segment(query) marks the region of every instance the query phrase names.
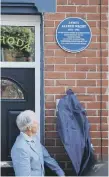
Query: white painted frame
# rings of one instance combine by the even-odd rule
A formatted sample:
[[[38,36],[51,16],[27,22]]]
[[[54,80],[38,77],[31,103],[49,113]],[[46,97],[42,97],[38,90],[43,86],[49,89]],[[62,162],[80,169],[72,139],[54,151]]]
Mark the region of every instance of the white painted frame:
[[[0,62],[1,69],[2,68],[35,68],[35,110],[37,119],[40,124],[40,16],[32,15],[1,15],[1,25],[14,26],[34,26],[35,28],[35,61],[33,62]],[[39,138],[40,136],[40,127],[39,129]]]

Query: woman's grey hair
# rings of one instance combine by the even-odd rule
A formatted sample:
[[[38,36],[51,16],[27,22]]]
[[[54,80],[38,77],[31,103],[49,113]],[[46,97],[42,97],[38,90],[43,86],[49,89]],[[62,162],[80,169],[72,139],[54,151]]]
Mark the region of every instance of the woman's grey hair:
[[[32,126],[34,119],[35,121],[36,116],[34,111],[30,110],[26,110],[22,112],[17,116],[16,122],[17,126],[18,127],[20,131],[25,132],[27,128],[27,127],[31,127],[31,124]]]

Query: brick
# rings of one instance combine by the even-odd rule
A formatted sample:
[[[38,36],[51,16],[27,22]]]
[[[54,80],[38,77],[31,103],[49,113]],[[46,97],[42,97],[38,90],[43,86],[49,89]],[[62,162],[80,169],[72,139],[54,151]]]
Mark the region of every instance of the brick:
[[[55,146],[55,139],[54,139],[48,138],[50,139],[45,139],[45,146]]]
[[[52,124],[56,123],[56,118],[55,117],[47,116],[49,117],[45,117],[45,122],[48,123],[54,123]]]
[[[68,0],[68,4],[71,5],[87,5],[88,3],[88,1],[86,0],[81,0],[83,1],[79,0]]]
[[[67,5],[67,0],[57,0],[57,5]]]
[[[65,77],[65,73],[55,72],[45,72],[45,79],[64,79]]]
[[[89,87],[91,88],[87,88],[87,93],[98,94],[102,93],[101,92],[101,89],[99,88],[95,88],[91,87],[93,88]],[[105,88],[102,88],[102,92],[103,94],[107,91],[106,90]]]
[[[87,110],[87,116],[97,116],[97,114],[96,110]]]
[[[87,73],[87,79],[101,79],[101,74],[99,73]],[[103,80],[104,79],[106,78],[106,74],[104,72],[102,75]]]
[[[100,5],[100,1],[98,0],[92,0],[94,1],[90,0],[89,1],[89,5]]]
[[[75,71],[75,66],[73,65],[55,65],[55,71]]]
[[[101,144],[101,140],[96,138],[97,139],[93,139],[92,137],[91,142],[93,145],[94,146],[100,146]]]
[[[103,152],[104,154],[108,154],[108,147],[103,147]]]
[[[108,146],[108,139],[103,139],[102,142],[103,146]]]
[[[56,30],[55,28],[51,27],[47,28],[49,27],[45,27],[44,30],[44,34],[47,35],[54,35]]]
[[[67,85],[65,90],[67,91],[68,89],[72,89],[72,91],[76,93],[81,94],[85,93],[85,88],[83,87],[73,87],[69,86],[71,87],[68,86]]]
[[[100,28],[96,28],[98,27],[94,28],[94,26],[92,29],[91,27],[92,35],[100,35]],[[106,36],[106,33],[105,34]]]
[[[46,110],[45,112],[45,116],[50,116],[50,117],[55,115],[55,111],[53,110]]]
[[[91,137],[96,138],[100,138],[100,132],[96,131],[91,131],[90,133]]]
[[[96,124],[100,124],[100,117],[95,116],[97,117],[90,117],[92,116],[88,117],[89,122],[94,124],[98,123]],[[106,117],[102,117],[102,123],[106,124],[107,122],[107,118]]]
[[[100,62],[100,57],[96,58],[98,57],[94,58],[87,58],[87,64],[94,64],[92,65],[96,64],[100,64],[101,60]],[[102,58],[103,64],[107,64],[107,59],[106,58]]]
[[[95,96],[93,95],[79,95],[77,96],[79,100],[84,101],[94,101],[95,100]]]
[[[102,124],[101,127],[102,131],[108,131],[108,124]],[[100,131],[100,125],[98,125],[98,131]]]
[[[45,38],[45,42],[54,42],[55,40],[55,36],[45,35],[44,40]]]
[[[69,158],[65,153],[61,154],[63,153],[59,154],[56,154],[56,159],[60,161],[69,161]]]
[[[45,86],[54,86],[54,80],[45,80]]]
[[[63,13],[47,13],[49,14],[45,14],[44,16],[46,20],[58,20],[56,19],[60,20],[63,20],[65,18],[65,14]]]
[[[90,123],[97,124],[95,123],[99,124],[100,122],[100,117],[88,117],[89,124]]]
[[[73,80],[56,80],[56,86],[62,86],[60,85],[65,86],[75,86],[75,81]]]
[[[74,6],[57,6],[57,12],[74,12],[72,13],[76,12],[76,7]]]
[[[100,94],[100,88],[95,88],[91,87],[93,88],[87,88],[87,93],[98,94]]]
[[[54,50],[47,50],[49,49],[45,50],[45,56],[54,56]]]
[[[95,35],[100,35],[100,28],[96,28],[92,27],[91,30],[92,30],[92,34]],[[101,32],[102,36],[104,36],[108,34],[108,32],[106,28],[101,28]]]
[[[63,145],[60,139],[56,139],[56,146],[63,146]]]
[[[108,116],[108,111],[106,110],[102,110],[102,116]],[[99,110],[98,110],[98,114],[99,116],[101,111]]]
[[[85,71],[83,72],[88,71],[96,71],[96,66],[94,65],[76,65],[76,71]]]
[[[73,73],[72,72],[70,73],[66,73],[66,78],[69,79],[85,79],[86,78],[86,74],[85,73],[81,73],[77,72]]]
[[[57,27],[60,23],[60,21],[58,21],[58,18],[55,22],[55,26],[57,29]]]
[[[44,27],[54,27],[54,21],[52,20],[45,20],[44,25]]]
[[[100,5],[100,1],[98,0],[93,0],[95,1],[89,0],[89,4],[92,5]],[[101,5],[108,5],[108,0],[101,0]]]
[[[96,86],[96,80],[77,80],[77,86]]]
[[[97,11],[97,10],[96,6],[78,6],[77,9],[77,13],[96,13]]]
[[[102,43],[100,47],[100,43],[91,43],[88,48],[95,50],[99,50],[101,46],[102,49],[106,49],[106,43]]]
[[[108,147],[102,147],[102,152],[105,154],[109,153],[108,152]],[[95,153],[100,153],[101,151],[101,147],[95,147]]]
[[[58,49],[60,47],[55,43],[46,43],[45,45],[45,49]]]
[[[61,99],[64,95],[65,97],[65,94],[61,95],[63,94],[59,95],[55,95],[55,102],[56,100],[57,99]]]
[[[108,26],[108,21],[102,21],[101,24],[102,29],[103,27],[107,28]],[[98,22],[97,21],[97,26],[100,27],[100,23]]]
[[[45,93],[48,94],[60,94],[65,92],[65,88],[63,87],[46,87],[45,89]]]
[[[106,42],[107,44],[108,40],[107,36],[102,36],[101,39],[102,42]],[[100,42],[100,36],[97,36],[97,42]]]
[[[96,42],[97,41],[97,37],[99,36],[92,36],[91,41],[92,42]]]
[[[108,57],[108,50],[107,49],[103,51],[102,52],[102,56],[104,57]],[[97,56],[101,56],[101,54],[98,50],[97,52]]]
[[[102,123],[108,123],[107,117],[102,117]]]
[[[46,102],[45,105],[45,109],[55,109],[56,107],[56,103],[54,102],[50,103],[52,102]]]
[[[55,126],[53,125],[45,125],[45,131],[54,131],[55,130]]]
[[[108,95],[102,95],[102,101],[107,102],[108,100]],[[97,97],[97,101],[100,101],[101,100],[101,96],[98,95]],[[107,82],[108,84],[108,81]]]
[[[71,57],[67,58],[66,59],[66,64],[86,64],[86,58],[76,58],[78,57],[72,58],[73,57],[69,58]]]
[[[65,58],[61,57],[49,57],[45,59],[45,63],[48,64],[65,64]]]
[[[88,21],[89,26],[92,27],[97,27],[97,22],[95,21]]]
[[[101,147],[94,147],[95,151],[95,153],[101,153]]]
[[[75,58],[75,54],[67,52],[61,49],[57,49],[56,51],[55,49],[55,56],[61,57],[59,56],[64,57],[73,57],[74,56]]]
[[[102,0],[101,3],[103,5],[108,5],[108,0]]]
[[[54,153],[58,154],[63,153],[65,153],[65,149],[62,147],[47,147],[48,151]]]
[[[100,102],[95,102],[97,103],[92,102],[91,103],[87,103],[87,109],[100,109],[101,107]],[[106,107],[106,103],[103,102],[102,104],[102,108],[105,109]]]
[[[71,162],[67,162],[67,168],[72,168],[72,163]]]
[[[93,51],[87,50],[85,50],[76,54],[77,57],[90,57],[88,58],[92,57],[91,58],[96,56],[96,51],[92,50]]]
[[[45,100],[46,102],[50,101],[50,102],[54,101],[54,95],[45,95]]]
[[[73,13],[66,13],[66,18],[69,17],[77,17],[77,14],[72,12]],[[78,17],[85,19],[86,19],[86,14],[78,14]]]
[[[100,14],[87,14],[87,20],[94,20],[95,21],[100,20]],[[101,18],[102,16],[102,20],[107,20],[107,18],[106,14],[102,14]]]
[[[45,138],[59,138],[58,134],[56,133],[58,132],[45,132]]]
[[[92,132],[94,131],[90,132],[91,136],[91,137],[96,138],[100,138],[101,136],[100,131],[98,131]],[[102,136],[103,138],[107,138],[108,136],[108,132],[102,132]]]
[[[107,71],[108,71],[108,65],[102,65],[102,72]],[[97,71],[100,72],[101,70],[101,66],[97,66]]]
[[[45,65],[44,69],[45,67],[45,71],[54,71],[54,65]]]
[[[105,13],[104,14],[108,13],[108,6],[102,5],[101,8],[101,13]],[[97,9],[98,13],[100,13],[100,6],[97,7],[98,11]]]

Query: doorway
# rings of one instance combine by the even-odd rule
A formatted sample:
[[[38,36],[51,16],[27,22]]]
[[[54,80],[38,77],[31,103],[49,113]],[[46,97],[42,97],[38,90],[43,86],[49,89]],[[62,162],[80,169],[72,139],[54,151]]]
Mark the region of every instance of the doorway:
[[[40,16],[32,15],[2,15],[1,18],[2,22],[1,31],[1,63],[0,61],[1,67],[1,136],[2,134],[1,143],[1,168],[2,176],[10,176],[14,175],[10,154],[11,149],[19,132],[16,125],[16,118],[19,113],[24,110],[30,109],[36,112],[36,118],[40,124]],[[39,138],[40,136],[40,129],[39,131]]]

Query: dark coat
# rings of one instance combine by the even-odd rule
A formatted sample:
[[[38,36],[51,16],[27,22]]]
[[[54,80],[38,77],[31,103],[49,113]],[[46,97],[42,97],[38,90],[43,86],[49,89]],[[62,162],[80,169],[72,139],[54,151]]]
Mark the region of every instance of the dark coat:
[[[89,125],[88,120],[86,116],[86,112],[85,110],[80,103],[77,98],[71,90],[67,90],[67,95],[60,99],[58,106],[57,115],[57,130],[61,139],[61,140],[68,155],[71,160],[73,167],[75,170],[77,175],[81,175],[83,171],[87,165],[90,157],[90,154],[92,150],[90,141],[89,130]]]

